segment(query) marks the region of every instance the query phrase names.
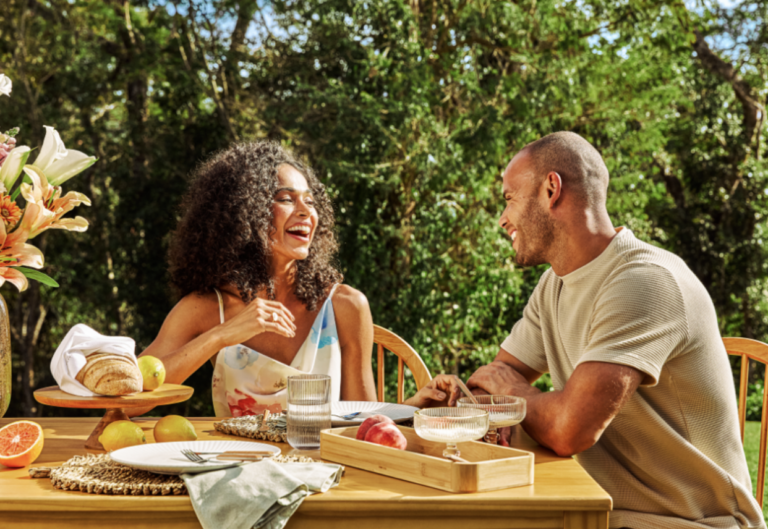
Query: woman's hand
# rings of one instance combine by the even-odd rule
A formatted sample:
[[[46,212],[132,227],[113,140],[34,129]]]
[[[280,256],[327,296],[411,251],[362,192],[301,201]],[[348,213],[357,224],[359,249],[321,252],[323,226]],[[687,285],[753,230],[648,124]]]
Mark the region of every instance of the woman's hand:
[[[427,385],[422,388],[412,397],[406,400],[404,404],[421,408],[444,406],[455,406],[457,401],[460,396],[461,390],[456,380],[455,376],[442,374],[432,379]]]
[[[289,338],[294,337],[296,329],[293,314],[280,302],[256,298],[249,303],[244,310],[219,326],[218,331],[221,339],[226,346],[238,344],[246,342],[254,336],[266,332],[273,332]]]

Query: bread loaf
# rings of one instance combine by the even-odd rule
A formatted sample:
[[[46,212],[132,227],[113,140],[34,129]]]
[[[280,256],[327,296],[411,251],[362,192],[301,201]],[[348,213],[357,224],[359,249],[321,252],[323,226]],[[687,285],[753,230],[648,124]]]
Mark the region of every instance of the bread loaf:
[[[134,394],[142,391],[143,382],[141,373],[137,365],[124,356],[104,353],[96,353],[88,356],[86,365],[76,374],[76,380],[95,393],[107,396],[116,396]]]

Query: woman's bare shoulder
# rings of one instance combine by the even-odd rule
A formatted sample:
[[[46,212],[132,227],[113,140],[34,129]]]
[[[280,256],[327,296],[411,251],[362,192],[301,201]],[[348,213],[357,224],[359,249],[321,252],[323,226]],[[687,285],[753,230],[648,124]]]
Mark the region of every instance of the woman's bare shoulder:
[[[176,304],[169,314],[168,319],[178,324],[195,327],[197,332],[204,332],[219,323],[219,306],[218,299],[215,293],[199,293],[195,292],[186,295]]]
[[[184,296],[184,297],[179,300],[175,308],[179,308],[182,310],[189,312],[209,311],[212,307],[218,309],[218,300],[215,293],[202,293],[194,292]]]
[[[332,298],[336,324],[343,353],[346,359],[350,354],[357,356],[367,350],[370,355],[373,338],[373,322],[367,298],[362,292],[350,286],[342,284],[338,286]]]
[[[338,313],[343,317],[349,317],[362,312],[370,313],[369,303],[366,296],[360,291],[348,285],[342,284],[336,288],[333,297],[333,301],[334,311]]]

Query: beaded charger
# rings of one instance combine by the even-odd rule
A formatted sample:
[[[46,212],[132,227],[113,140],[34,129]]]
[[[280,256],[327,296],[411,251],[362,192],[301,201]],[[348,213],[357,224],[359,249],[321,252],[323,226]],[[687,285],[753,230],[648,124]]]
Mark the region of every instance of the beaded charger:
[[[112,461],[108,454],[93,455],[93,454],[73,456],[58,468],[40,467],[29,469],[29,475],[33,478],[49,478],[55,488],[67,491],[77,491],[94,494],[121,495],[187,495],[187,490],[183,481],[179,476],[157,474],[123,465]],[[275,455],[270,459],[279,463],[310,463],[315,462],[312,458],[306,457]]]
[[[236,417],[225,419],[219,422],[214,423],[215,430],[225,434],[248,438],[273,442],[287,442],[287,421],[285,413],[270,414],[268,411],[261,415]],[[266,415],[266,421],[263,419]]]

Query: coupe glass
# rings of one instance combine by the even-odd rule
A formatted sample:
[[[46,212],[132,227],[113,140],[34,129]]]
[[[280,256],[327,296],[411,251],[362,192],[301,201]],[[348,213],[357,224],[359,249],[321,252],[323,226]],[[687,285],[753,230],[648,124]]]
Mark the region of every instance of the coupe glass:
[[[526,413],[526,400],[521,397],[494,395],[479,395],[475,397],[477,403],[472,402],[471,398],[465,397],[458,399],[458,409],[481,409],[489,412],[489,428],[485,437],[485,441],[492,444],[497,444],[498,438],[498,434],[497,429],[516,425],[524,420]]]
[[[456,443],[480,439],[485,435],[489,426],[488,412],[481,409],[446,407],[417,410],[414,414],[414,427],[417,434],[422,438],[430,441],[447,443],[447,447],[443,452],[443,456],[452,459],[461,456]]]

